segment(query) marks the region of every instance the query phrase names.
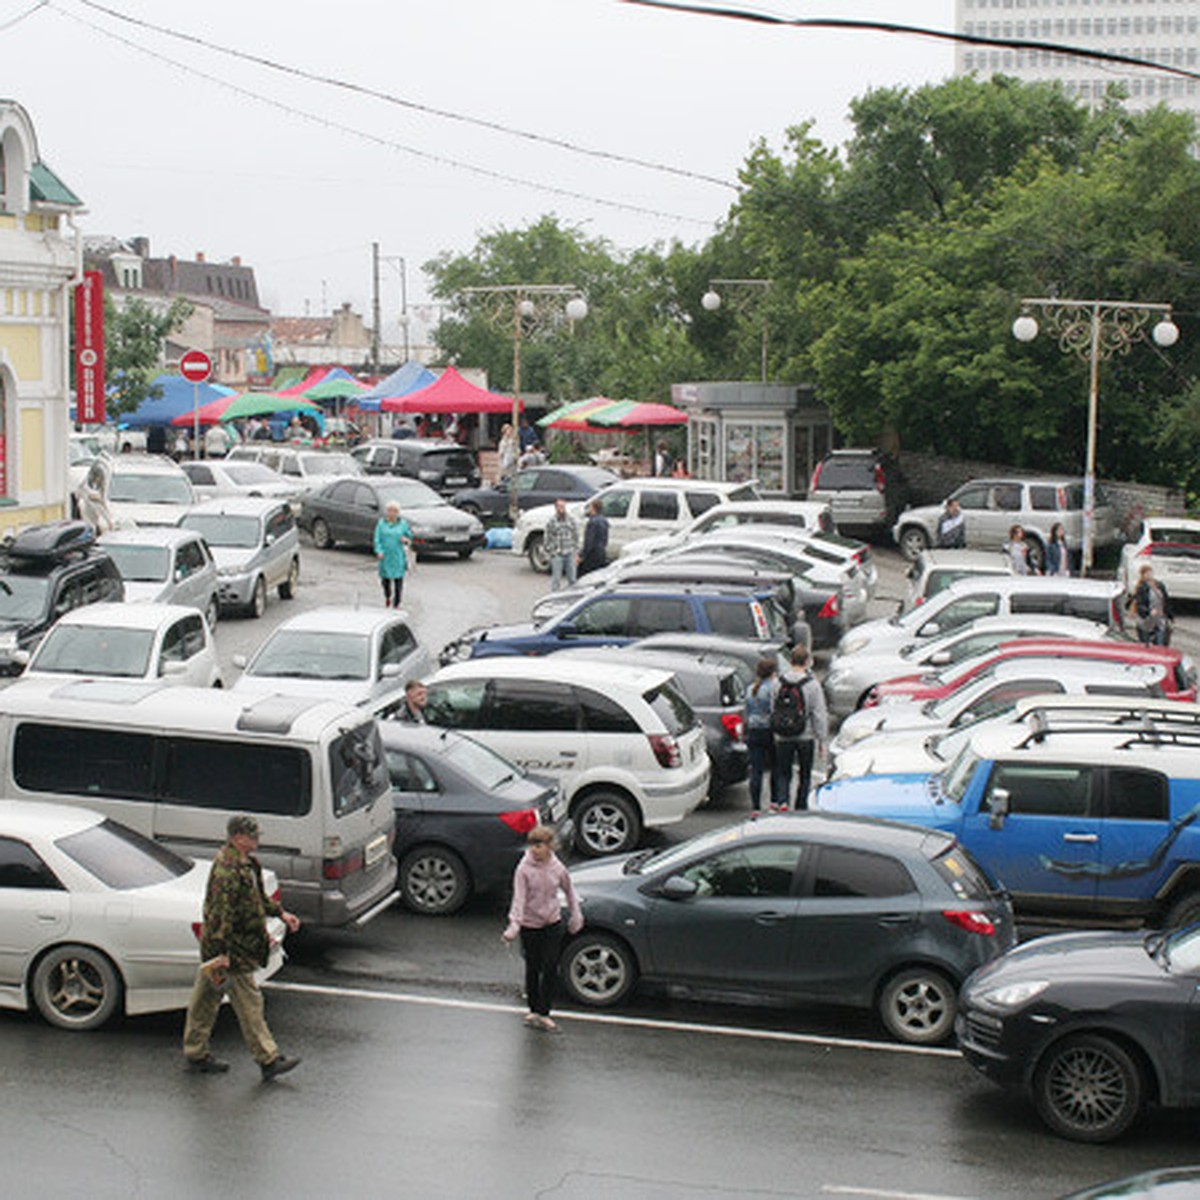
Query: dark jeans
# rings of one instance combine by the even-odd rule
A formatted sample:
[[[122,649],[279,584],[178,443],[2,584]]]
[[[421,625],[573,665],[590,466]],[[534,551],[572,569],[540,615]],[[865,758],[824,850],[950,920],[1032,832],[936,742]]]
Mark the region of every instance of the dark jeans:
[[[774,803],[777,795],[774,776],[775,761],[774,738],[770,728],[747,728],[746,737],[749,754],[749,787],[752,810],[760,812],[762,784],[765,775],[770,786],[771,802]]]
[[[529,1011],[544,1016],[549,1016],[554,995],[558,965],[562,943],[562,926],[560,921],[552,925],[541,928],[520,928],[520,937],[525,963],[525,985]]]
[[[815,754],[815,743],[813,739],[775,739],[775,797],[777,803],[800,810],[807,808],[808,797]],[[791,785],[794,763],[798,768],[798,782],[795,804],[790,805]]]
[[[396,578],[381,577],[381,581],[385,600],[385,606],[400,607],[404,581],[404,576]]]

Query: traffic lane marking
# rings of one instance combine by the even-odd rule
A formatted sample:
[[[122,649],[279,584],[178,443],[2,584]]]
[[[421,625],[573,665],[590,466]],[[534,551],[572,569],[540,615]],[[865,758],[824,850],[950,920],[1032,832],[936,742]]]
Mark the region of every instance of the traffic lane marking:
[[[744,1029],[740,1027],[566,1010],[555,1010],[556,1020],[623,1027],[698,1034],[773,1042],[945,1058],[960,1058],[958,1050],[943,1047],[930,1047],[891,1042],[878,1042],[867,1039],[834,1037],[775,1030]],[[357,999],[377,1002],[518,1015],[525,1011],[522,1006],[370,989],[290,982],[271,981],[263,985],[265,990]]]

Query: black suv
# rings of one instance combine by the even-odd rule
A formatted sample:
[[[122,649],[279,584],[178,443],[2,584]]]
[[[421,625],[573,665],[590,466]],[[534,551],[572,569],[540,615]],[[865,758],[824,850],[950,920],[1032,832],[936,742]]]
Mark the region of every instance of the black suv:
[[[65,613],[88,603],[124,600],[124,586],[117,567],[109,555],[95,546],[93,529],[81,521],[60,521],[26,529],[0,545],[0,675],[17,676],[47,630]]]
[[[418,479],[445,496],[467,488],[478,488],[481,482],[481,474],[474,453],[449,439],[411,439],[374,440],[355,447],[351,453],[362,465],[368,475],[398,475]]]
[[[907,502],[908,488],[896,462],[891,456],[875,449],[843,449],[829,452],[815,469],[807,499],[829,504],[839,531],[853,530],[865,535],[887,534]]]

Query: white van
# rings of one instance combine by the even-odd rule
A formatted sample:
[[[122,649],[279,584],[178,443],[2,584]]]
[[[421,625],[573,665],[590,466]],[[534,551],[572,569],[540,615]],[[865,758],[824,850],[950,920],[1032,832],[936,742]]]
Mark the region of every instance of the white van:
[[[277,695],[251,699],[208,689],[163,686],[152,682],[27,680],[5,690],[0,710],[0,798],[73,803],[106,814],[181,853],[211,859],[225,840],[227,818],[236,813],[254,814],[262,829],[258,858],[279,877],[284,905],[311,925],[363,924],[398,899],[397,868],[392,852],[394,818],[388,774],[376,722],[361,710],[340,703]]]

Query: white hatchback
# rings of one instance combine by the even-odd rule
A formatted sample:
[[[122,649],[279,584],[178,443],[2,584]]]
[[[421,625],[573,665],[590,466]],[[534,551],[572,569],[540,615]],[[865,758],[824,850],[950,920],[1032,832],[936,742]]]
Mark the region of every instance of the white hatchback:
[[[1141,567],[1147,564],[1152,566],[1155,578],[1165,586],[1171,597],[1188,600],[1200,600],[1200,521],[1182,518],[1155,517],[1143,519],[1138,538],[1123,547],[1118,577],[1129,594],[1136,588]]]

